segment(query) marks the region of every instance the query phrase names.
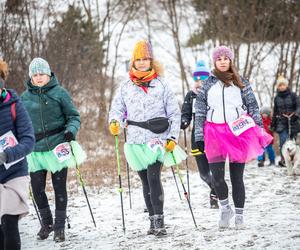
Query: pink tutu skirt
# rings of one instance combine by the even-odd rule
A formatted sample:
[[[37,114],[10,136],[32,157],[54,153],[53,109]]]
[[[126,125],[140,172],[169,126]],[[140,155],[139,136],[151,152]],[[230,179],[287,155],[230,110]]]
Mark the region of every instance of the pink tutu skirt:
[[[205,121],[204,131],[205,151],[209,163],[220,162],[225,161],[228,155],[230,162],[245,163],[255,159],[264,152],[264,148],[270,144],[273,138],[272,136],[265,132],[266,131],[257,125],[245,131],[238,136],[234,135],[231,131],[227,123],[221,124],[212,123]]]

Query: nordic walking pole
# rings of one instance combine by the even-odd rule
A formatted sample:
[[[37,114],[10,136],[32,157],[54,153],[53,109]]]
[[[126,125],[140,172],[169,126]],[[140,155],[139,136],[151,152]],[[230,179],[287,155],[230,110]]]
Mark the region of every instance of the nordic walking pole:
[[[175,174],[175,172],[172,166],[171,167],[171,168],[173,176],[176,186],[177,190],[180,200],[182,200],[182,199],[179,189]]]
[[[173,152],[171,152],[174,163],[176,166],[177,173],[179,177],[180,181],[182,185],[182,187],[184,191],[184,196],[185,196],[188,203],[189,207],[192,217],[195,227],[197,228],[197,226],[194,216],[190,202],[188,195],[188,193],[186,191],[185,185],[184,185],[182,177],[180,173],[179,167],[177,163],[176,164],[176,160]]]
[[[76,167],[76,173],[79,179],[80,184],[82,188],[87,202],[90,213],[95,227],[96,227],[95,219],[94,218],[91,207],[89,201],[85,187],[85,186],[82,176],[80,172],[79,167],[77,163],[77,161],[74,155],[72,146],[70,143],[71,152],[73,157],[75,161]]]
[[[129,197],[130,209],[132,209],[131,195],[130,180],[130,174],[129,165],[127,161],[126,162],[126,169],[127,173],[128,183]],[[125,144],[127,140],[127,138],[126,130],[124,127],[124,134]]]
[[[124,213],[123,202],[122,191],[123,193],[121,177],[120,160],[118,142],[118,135],[115,135],[115,149],[117,161],[117,169],[119,180],[119,188],[118,190],[120,194],[121,206],[122,215],[123,231],[125,234],[125,224]]]
[[[189,168],[188,161],[188,157],[186,159],[186,167],[187,177],[188,193],[189,199],[191,202],[190,195],[190,189],[189,174]],[[187,145],[186,130],[184,130],[184,137],[185,151],[188,156],[188,154]]]
[[[38,211],[37,206],[32,193],[31,185],[30,183],[29,190],[29,194],[33,204],[35,210],[39,221],[41,226],[42,226],[42,223],[41,218]]]

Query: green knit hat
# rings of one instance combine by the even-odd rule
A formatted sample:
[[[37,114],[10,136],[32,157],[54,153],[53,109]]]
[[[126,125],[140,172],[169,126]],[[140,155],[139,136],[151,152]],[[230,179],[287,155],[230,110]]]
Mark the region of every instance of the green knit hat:
[[[51,76],[51,72],[50,67],[47,61],[42,58],[41,58],[38,57],[33,59],[29,66],[29,75],[30,79],[33,75],[40,73],[38,74],[45,74]]]

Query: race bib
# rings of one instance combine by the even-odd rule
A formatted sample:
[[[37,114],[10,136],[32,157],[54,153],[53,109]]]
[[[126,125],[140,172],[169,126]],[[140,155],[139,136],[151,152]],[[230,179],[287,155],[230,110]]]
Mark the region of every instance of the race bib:
[[[62,143],[56,146],[53,150],[54,155],[55,155],[59,162],[62,162],[71,158],[72,153],[71,152],[71,147],[69,143],[67,142],[63,143]]]
[[[247,130],[253,127],[255,127],[255,123],[253,119],[250,116],[246,115],[241,115],[238,119],[233,121],[229,123],[228,124],[232,133],[236,136],[238,136]]]
[[[11,130],[0,137],[0,152],[2,152],[7,148],[11,147],[15,147],[18,143],[17,139],[16,138],[12,132]],[[13,162],[9,163],[4,163],[5,168],[7,169],[18,162],[24,159],[24,157],[21,158]]]
[[[162,141],[158,138],[153,138],[155,139],[151,139],[150,142],[147,143],[147,145],[154,153],[159,149],[161,149],[162,152],[164,152],[164,146]]]

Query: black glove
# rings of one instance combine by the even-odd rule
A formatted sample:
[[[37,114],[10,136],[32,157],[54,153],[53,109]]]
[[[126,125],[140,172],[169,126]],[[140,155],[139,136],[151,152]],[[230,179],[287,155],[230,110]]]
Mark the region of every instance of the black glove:
[[[5,152],[0,152],[0,165],[4,164],[5,162],[6,164],[7,157]]]
[[[196,143],[198,148],[200,152],[204,153],[204,141],[197,141]]]
[[[64,137],[66,142],[70,142],[74,140],[75,140],[75,139],[74,135],[69,131],[67,129],[64,133]]]
[[[181,120],[181,129],[185,130],[189,125],[189,122],[185,120]]]

